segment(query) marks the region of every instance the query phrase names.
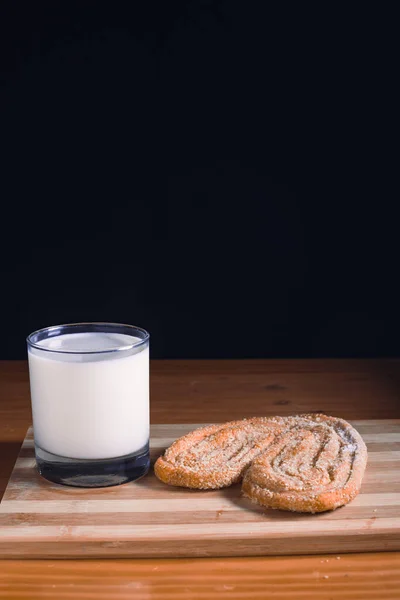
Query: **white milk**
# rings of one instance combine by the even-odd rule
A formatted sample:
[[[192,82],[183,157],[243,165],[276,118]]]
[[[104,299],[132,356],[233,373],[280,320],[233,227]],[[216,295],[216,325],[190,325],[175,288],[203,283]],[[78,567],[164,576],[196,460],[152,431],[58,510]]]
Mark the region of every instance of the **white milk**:
[[[131,336],[113,333],[92,332],[66,334],[40,341],[36,344],[48,349],[68,351],[73,353],[46,352],[29,346],[28,354],[35,443],[44,450],[60,456],[84,459],[97,459],[123,456],[144,448],[149,441],[149,348],[147,343],[136,348],[115,352],[105,352],[98,354],[77,354],[72,352],[108,350],[130,345],[140,340]]]

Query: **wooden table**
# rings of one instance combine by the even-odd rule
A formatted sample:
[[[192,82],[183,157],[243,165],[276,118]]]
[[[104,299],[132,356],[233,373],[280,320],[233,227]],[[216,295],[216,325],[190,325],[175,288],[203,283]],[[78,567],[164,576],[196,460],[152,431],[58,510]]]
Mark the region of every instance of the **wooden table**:
[[[314,556],[265,558],[145,560],[0,561],[0,598],[14,599],[65,598],[99,599],[106,598],[168,599],[193,598],[271,598],[339,599],[400,599],[400,553],[359,554]],[[152,361],[151,416],[153,423],[186,423],[221,421],[259,415],[288,414],[319,410],[338,415],[346,419],[400,418],[400,360],[244,360],[240,361]],[[31,420],[30,409],[27,364],[19,362],[0,362],[0,495],[4,491],[21,443]]]

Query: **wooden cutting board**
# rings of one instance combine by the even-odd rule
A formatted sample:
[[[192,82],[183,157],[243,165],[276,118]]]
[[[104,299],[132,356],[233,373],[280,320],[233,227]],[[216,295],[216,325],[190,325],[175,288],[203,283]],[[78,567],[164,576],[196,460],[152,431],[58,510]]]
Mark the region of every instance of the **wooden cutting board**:
[[[361,492],[351,504],[335,511],[318,515],[303,515],[262,509],[241,496],[240,485],[217,491],[195,491],[167,486],[158,481],[152,473],[136,482],[105,489],[80,489],[52,484],[40,477],[35,470],[32,429],[28,431],[0,507],[0,557],[38,558],[93,557],[188,557],[334,553],[394,550],[400,550],[400,420],[353,421],[368,446],[369,461]],[[152,425],[151,451],[153,460],[174,440],[198,425]]]

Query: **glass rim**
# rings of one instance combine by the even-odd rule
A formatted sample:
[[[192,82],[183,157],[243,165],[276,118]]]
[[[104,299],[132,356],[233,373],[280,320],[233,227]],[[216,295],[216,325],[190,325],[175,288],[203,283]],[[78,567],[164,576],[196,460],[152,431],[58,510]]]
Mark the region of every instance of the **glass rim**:
[[[41,351],[46,352],[62,354],[103,354],[127,351],[144,345],[150,340],[150,334],[144,329],[134,325],[112,322],[77,322],[50,326],[35,330],[26,337],[26,341],[29,348],[34,348]],[[64,334],[73,332],[74,329],[82,329],[82,332],[91,332],[113,330],[114,333],[123,333],[127,330],[131,332],[136,331],[144,337],[129,344],[122,345],[116,348],[97,350],[67,350],[47,348],[37,343],[39,341]],[[45,335],[49,333],[54,335]],[[132,333],[126,333],[128,336]]]

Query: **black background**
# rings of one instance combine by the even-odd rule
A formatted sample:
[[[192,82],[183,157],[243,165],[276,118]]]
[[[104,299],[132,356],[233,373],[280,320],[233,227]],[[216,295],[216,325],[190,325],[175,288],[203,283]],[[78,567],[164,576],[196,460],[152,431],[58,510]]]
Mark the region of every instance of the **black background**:
[[[25,358],[25,335],[46,325],[85,320],[105,320],[137,324],[151,331],[153,357],[191,358],[385,356],[398,355],[399,326],[398,261],[398,137],[395,130],[397,71],[394,62],[396,33],[391,31],[394,15],[359,12],[305,12],[304,5],[277,15],[261,3],[225,2],[95,3],[1,3],[1,268],[2,338],[0,358]]]

